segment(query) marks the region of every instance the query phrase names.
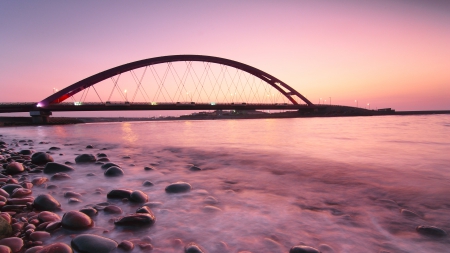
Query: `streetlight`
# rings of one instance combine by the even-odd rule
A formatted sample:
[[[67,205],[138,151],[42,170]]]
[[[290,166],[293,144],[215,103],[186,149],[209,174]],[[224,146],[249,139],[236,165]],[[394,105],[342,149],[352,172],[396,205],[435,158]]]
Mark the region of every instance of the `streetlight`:
[[[126,89],[124,90],[126,101],[127,102],[128,101],[127,98],[127,90]]]
[[[355,100],[356,104],[356,107],[358,107],[358,102],[359,101]]]
[[[370,109],[370,103],[367,104],[369,111]]]

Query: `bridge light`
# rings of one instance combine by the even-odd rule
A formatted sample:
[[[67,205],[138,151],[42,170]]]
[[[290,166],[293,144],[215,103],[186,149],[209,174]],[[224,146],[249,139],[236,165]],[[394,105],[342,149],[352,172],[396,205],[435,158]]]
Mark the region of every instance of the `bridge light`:
[[[39,103],[35,106],[37,107],[41,107],[44,106],[40,103]]]
[[[82,105],[82,102],[74,102],[75,107],[76,106],[78,106]]]
[[[214,102],[209,103],[212,105],[216,105],[216,103]]]

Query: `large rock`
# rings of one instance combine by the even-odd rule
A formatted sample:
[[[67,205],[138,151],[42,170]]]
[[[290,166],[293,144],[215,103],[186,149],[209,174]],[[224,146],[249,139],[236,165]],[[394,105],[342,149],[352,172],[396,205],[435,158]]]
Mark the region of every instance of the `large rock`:
[[[123,176],[124,174],[123,170],[121,168],[114,166],[113,166],[109,168],[104,172],[104,175],[108,177],[112,177]]]
[[[14,162],[12,162],[8,164],[5,169],[8,174],[16,174],[20,173],[24,171],[24,167],[23,167],[22,163]]]
[[[96,161],[96,159],[94,155],[90,154],[80,154],[82,155],[78,155],[75,159],[75,161],[77,164],[84,163],[95,163]]]
[[[182,193],[190,191],[192,188],[190,184],[185,182],[178,182],[171,184],[165,188],[165,191],[168,193]]]
[[[9,247],[10,248],[12,252],[19,252],[23,246],[24,244],[23,240],[21,238],[15,237],[8,237],[10,238],[5,238],[0,240],[0,245],[4,245]]]
[[[320,253],[320,251],[319,250],[309,246],[299,245],[300,246],[295,246],[290,249],[289,253]]]
[[[122,217],[115,221],[114,224],[120,226],[148,226],[154,224],[154,223],[156,219],[153,213],[135,213],[137,214],[133,214]]]
[[[38,165],[43,165],[49,162],[53,162],[54,160],[48,153],[42,152],[37,152],[32,155],[31,160],[32,163]]]
[[[101,168],[103,169],[107,169],[113,166],[121,168],[120,167],[120,166],[114,163],[106,163],[102,165]]]
[[[77,211],[70,211],[66,213],[63,215],[61,222],[62,227],[70,229],[85,229],[89,228],[93,225],[93,221],[92,220],[89,216],[84,213]]]
[[[64,243],[58,242],[46,246],[41,249],[35,253],[73,253],[73,251],[71,247]]]
[[[190,244],[186,245],[185,249],[185,253],[204,253],[203,249],[198,245],[194,243],[188,243]]]
[[[130,195],[130,201],[140,203],[144,203],[148,201],[148,196],[146,194],[139,190],[134,190]]]
[[[101,236],[90,234],[83,234],[75,237],[71,242],[72,248],[79,252],[86,253],[106,253],[113,252],[117,248],[118,244],[113,240]]]
[[[17,184],[9,184],[2,186],[1,190],[2,189],[8,193],[10,195],[12,194],[15,189],[20,188],[24,188],[21,185]]]
[[[37,209],[41,211],[51,211],[60,210],[61,204],[49,194],[42,194],[35,198],[34,203],[33,201],[33,206]]]
[[[45,167],[43,171],[44,173],[49,174],[57,173],[62,172],[67,172],[75,170],[71,167],[64,164],[57,163],[53,162],[48,162]]]

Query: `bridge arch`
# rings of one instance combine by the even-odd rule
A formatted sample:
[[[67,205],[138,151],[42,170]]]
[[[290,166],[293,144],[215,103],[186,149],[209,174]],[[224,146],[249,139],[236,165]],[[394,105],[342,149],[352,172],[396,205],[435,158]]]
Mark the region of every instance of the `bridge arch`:
[[[270,85],[277,90],[296,106],[299,103],[292,97],[296,96],[303,101],[309,106],[314,106],[314,104],[294,89],[282,81],[267,73],[251,66],[235,61],[223,58],[201,55],[171,55],[169,56],[165,56],[145,59],[129,63],[112,68],[96,74],[79,81],[51,95],[38,103],[37,107],[44,107],[53,104],[58,104],[81,91],[102,81],[119,74],[139,68],[152,65],[157,64],[181,61],[197,61],[214,63],[228,66],[239,69],[259,78]]]

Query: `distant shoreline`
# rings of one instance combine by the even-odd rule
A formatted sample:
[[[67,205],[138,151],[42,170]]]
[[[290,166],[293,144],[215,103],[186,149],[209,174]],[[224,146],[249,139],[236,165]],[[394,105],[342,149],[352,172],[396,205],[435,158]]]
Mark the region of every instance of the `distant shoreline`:
[[[282,118],[301,118],[324,117],[345,117],[368,116],[391,116],[414,115],[427,115],[450,114],[450,110],[438,110],[416,111],[400,111],[384,112],[367,110],[348,113],[322,113],[300,114],[297,112],[290,112],[266,114],[258,114],[254,115],[250,114],[246,115],[223,115],[219,116],[203,115],[185,115],[177,117],[151,117],[153,118],[145,117],[50,117],[50,122],[47,124],[39,124],[33,123],[31,117],[10,117],[0,116],[0,127],[28,126],[51,125],[63,125],[72,124],[112,122],[124,122],[147,121],[169,121],[192,120],[212,120],[235,119],[259,119]]]

